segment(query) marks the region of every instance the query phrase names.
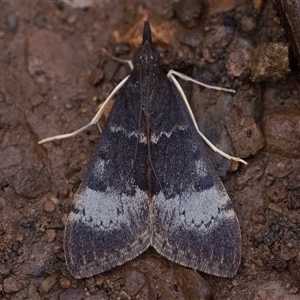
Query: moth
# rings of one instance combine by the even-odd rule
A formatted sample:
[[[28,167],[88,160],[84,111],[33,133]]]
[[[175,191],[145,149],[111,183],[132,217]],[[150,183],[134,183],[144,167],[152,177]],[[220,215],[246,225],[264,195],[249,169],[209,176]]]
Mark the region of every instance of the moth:
[[[136,257],[151,246],[159,253],[173,262],[216,276],[231,277],[235,275],[239,267],[241,258],[241,235],[238,219],[232,207],[231,201],[206,152],[202,139],[185,97],[177,85],[177,81],[162,72],[159,61],[159,53],[153,49],[149,22],[145,20],[142,47],[134,56],[132,72],[118,87],[119,91],[103,130],[87,173],[78,190],[65,229],[64,244],[66,263],[71,274],[76,278],[89,277],[111,269]]]

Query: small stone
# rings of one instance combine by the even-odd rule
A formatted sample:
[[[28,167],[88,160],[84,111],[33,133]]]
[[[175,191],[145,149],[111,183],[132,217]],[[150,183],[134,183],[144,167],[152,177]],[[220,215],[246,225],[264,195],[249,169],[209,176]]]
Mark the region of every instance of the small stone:
[[[178,285],[184,297],[184,299],[195,300],[211,300],[213,296],[213,291],[211,287],[200,275],[200,274],[192,270],[187,269],[183,267],[178,267],[175,274],[178,282]]]
[[[59,284],[61,288],[66,289],[70,288],[71,286],[71,281],[69,279],[65,278],[61,278],[59,281]]]
[[[226,63],[226,68],[229,75],[235,77],[239,77],[243,74],[249,72],[249,68],[250,52],[246,49],[238,49],[230,54],[228,59]]]
[[[252,15],[248,16],[246,15],[242,17],[241,22],[241,26],[243,31],[247,33],[251,33],[252,32],[256,29],[257,25],[257,23],[255,17]]]
[[[80,287],[79,287],[75,289],[71,289],[71,288],[62,293],[59,297],[60,300],[82,300],[84,295],[84,289]]]
[[[56,206],[54,202],[50,200],[46,200],[43,204],[43,210],[47,212],[52,212],[56,210]]]
[[[60,248],[62,247],[58,245],[54,245],[52,248],[53,253],[57,254],[58,253],[60,252],[62,248]]]
[[[300,116],[294,112],[289,112],[291,113],[268,114],[263,117],[263,128],[266,139],[266,151],[286,157],[291,158],[300,158],[300,154],[299,150],[300,146],[299,130],[300,126]]]
[[[232,283],[233,286],[236,287],[239,285],[237,280],[233,280]]]
[[[100,288],[103,286],[104,282],[104,277],[102,276],[97,276],[95,280],[95,285]]]
[[[274,203],[270,203],[266,206],[273,211],[277,212],[282,214],[282,208],[278,205]]]
[[[51,196],[50,200],[56,205],[59,203],[59,199],[53,196]]]
[[[3,288],[4,292],[10,294],[10,293],[14,293],[19,291],[21,287],[17,280],[12,276],[8,277],[3,280]]]
[[[51,187],[51,183],[49,175],[47,169],[42,166],[37,165],[33,165],[27,168],[24,167],[20,169],[15,176],[13,182],[15,190],[17,194],[26,198],[35,198],[41,194],[45,193],[49,191]]]
[[[199,17],[204,11],[204,6],[202,1],[188,0],[186,1],[180,0],[176,1],[174,1],[174,9],[177,16],[187,27],[191,28],[196,26],[199,22]]]
[[[139,291],[143,288],[144,285],[146,280],[144,274],[141,272],[137,270],[133,269],[133,270],[126,271],[124,280],[125,282],[125,286],[124,288],[130,297],[133,297],[137,295]]]
[[[254,215],[252,219],[253,221],[254,222],[260,224],[265,224],[265,216],[261,214],[257,214],[259,215]]]
[[[98,141],[99,137],[99,134],[90,134],[92,135],[88,135],[90,136],[88,137],[90,141],[94,143],[94,142]]]
[[[232,172],[234,172],[238,170],[240,163],[236,161],[231,160],[231,164],[230,168]]]
[[[53,286],[55,285],[56,281],[56,280],[58,276],[57,274],[53,274],[49,276],[42,282],[42,290],[46,293],[48,293]]]
[[[18,233],[16,237],[16,241],[21,242],[24,240],[24,236],[23,235]]]
[[[43,97],[41,95],[37,94],[30,98],[32,106],[36,107],[37,106],[43,102]]]
[[[253,82],[272,81],[276,81],[285,78],[287,74],[291,72],[289,65],[289,48],[288,44],[284,43],[269,43],[258,47],[253,51],[249,66],[251,71],[251,79]]]
[[[54,229],[48,229],[46,230],[47,242],[49,243],[53,242],[56,236],[56,233]]]
[[[231,112],[230,119],[228,118],[226,121],[226,127],[229,134],[232,140],[233,145],[236,151],[236,156],[244,158],[253,155],[262,148],[264,147],[265,143],[265,139],[259,127],[253,118],[244,114],[237,106],[233,105],[230,111]]]
[[[104,73],[102,69],[97,68],[95,69],[91,72],[91,73],[89,77],[89,81],[92,85],[96,86],[100,84],[104,76]]]

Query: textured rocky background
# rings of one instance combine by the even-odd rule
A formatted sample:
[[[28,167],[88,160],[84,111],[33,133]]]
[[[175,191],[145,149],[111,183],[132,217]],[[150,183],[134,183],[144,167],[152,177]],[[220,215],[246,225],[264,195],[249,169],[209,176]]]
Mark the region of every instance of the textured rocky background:
[[[0,1],[0,231],[0,299],[59,299],[63,300],[96,299],[242,299],[268,300],[272,299],[299,300],[300,264],[300,133],[299,70],[289,45],[292,35],[285,35],[271,1],[247,0],[215,1],[99,1],[95,0],[33,1]],[[97,107],[108,95],[117,83],[130,72],[128,66],[113,61],[103,54],[100,48],[105,47],[111,54],[130,59],[141,42],[143,19],[150,20],[156,45],[161,55],[164,70],[175,69],[209,84],[237,89],[236,95],[201,88],[189,83],[182,83],[201,129],[210,140],[224,151],[246,158],[248,166],[234,164],[217,155],[212,156],[232,200],[240,221],[243,241],[242,263],[236,277],[227,279],[198,273],[170,262],[151,249],[131,262],[90,279],[74,280],[65,267],[62,241],[64,225],[74,195],[94,151],[99,134],[96,127],[73,138],[43,145],[37,143],[41,138],[72,131],[88,123],[94,115]]]

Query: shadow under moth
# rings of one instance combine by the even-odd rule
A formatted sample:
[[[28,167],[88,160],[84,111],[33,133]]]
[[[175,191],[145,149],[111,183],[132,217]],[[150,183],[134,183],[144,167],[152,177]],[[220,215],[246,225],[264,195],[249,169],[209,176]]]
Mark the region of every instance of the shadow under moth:
[[[233,277],[239,268],[241,256],[241,237],[238,219],[232,207],[230,199],[207,154],[199,131],[184,95],[173,75],[167,77],[161,69],[159,63],[159,53],[153,49],[149,21],[144,23],[142,48],[134,56],[132,72],[119,85],[116,99],[105,125],[87,173],[78,190],[66,224],[64,242],[66,263],[71,274],[76,278],[89,277],[111,269],[136,257],[151,246],[159,253],[174,262],[207,273],[224,277]],[[50,138],[39,143],[51,140]],[[57,136],[51,139],[61,138]]]

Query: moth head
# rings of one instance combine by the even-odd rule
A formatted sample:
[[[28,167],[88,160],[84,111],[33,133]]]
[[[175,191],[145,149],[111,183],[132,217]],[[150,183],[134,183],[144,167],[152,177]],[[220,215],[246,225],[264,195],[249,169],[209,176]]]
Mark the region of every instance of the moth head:
[[[154,49],[153,50],[152,41],[152,37],[150,25],[149,21],[145,21],[144,23],[143,36],[142,48],[134,55],[134,63],[135,65],[144,64],[158,64],[160,59],[159,53]]]

